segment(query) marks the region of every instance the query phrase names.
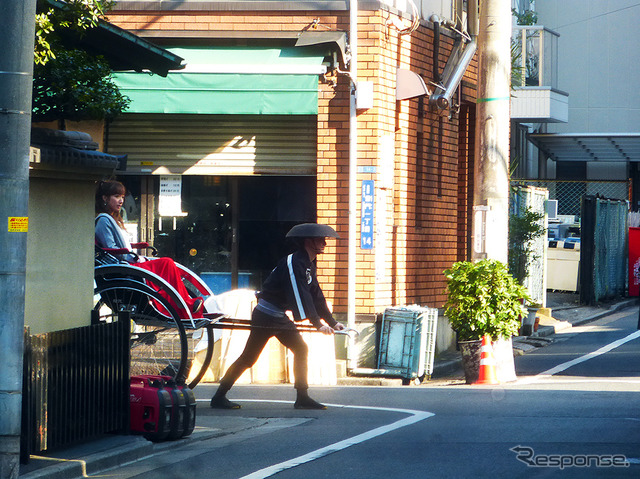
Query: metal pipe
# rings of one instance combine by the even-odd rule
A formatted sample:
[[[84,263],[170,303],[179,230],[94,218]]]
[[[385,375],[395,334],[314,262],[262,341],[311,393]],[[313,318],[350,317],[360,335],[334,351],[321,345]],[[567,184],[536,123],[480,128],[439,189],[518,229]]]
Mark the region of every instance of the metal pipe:
[[[442,93],[434,94],[430,100],[431,102],[436,104],[439,109],[448,109],[451,105],[451,99],[457,88],[477,49],[477,44],[474,38],[472,41],[463,46],[461,42],[459,45],[462,50],[459,59],[456,59],[455,51],[451,56],[443,74],[444,79],[443,88],[438,88]],[[450,68],[452,62],[456,62],[455,67]]]
[[[440,20],[435,14],[430,19],[433,23],[434,35],[433,62],[434,81],[436,84],[440,84],[442,80],[439,67],[440,40]]]
[[[430,98],[430,103],[442,110],[450,108],[453,95],[458,87],[460,82],[476,51],[477,47],[476,37],[478,30],[478,0],[470,0],[468,5],[467,22],[467,35],[463,32],[459,32],[463,38],[467,40],[466,45],[461,37],[457,43],[446,65],[442,75],[437,73],[438,83],[443,82],[441,86],[434,91]],[[445,25],[455,30],[457,29],[445,21]],[[456,10],[456,17],[461,16],[461,11]],[[438,66],[434,62],[434,71],[437,71]],[[434,42],[434,48],[440,43]]]
[[[463,31],[464,27],[462,23],[463,5],[463,0],[455,0],[455,16],[454,20],[456,28]]]
[[[275,326],[261,326],[252,324],[250,320],[230,320],[226,321],[211,322],[207,327],[215,329],[246,330],[259,330],[282,331],[288,331],[287,328]],[[296,328],[299,332],[320,333],[322,332],[313,326],[300,325],[296,325]],[[353,333],[357,336],[360,334],[354,329],[346,328],[342,330],[334,330],[332,334],[341,335],[349,335]]]
[[[545,57],[544,52],[544,30],[540,30],[538,40],[538,82],[537,86],[543,86],[544,76]],[[552,83],[548,82],[547,84],[549,85]]]
[[[520,74],[521,82],[522,87],[526,86],[526,59],[528,58],[527,43],[527,29],[522,29],[521,34],[521,54],[520,58],[521,76]]]
[[[0,1],[0,29],[3,33],[5,44],[9,46],[0,55],[0,316],[1,331],[0,338],[0,409],[2,416],[0,423],[0,477],[13,479],[18,477],[19,469],[22,390],[22,372],[24,333],[24,305],[26,274],[26,253],[28,220],[29,156],[36,0]]]
[[[477,37],[479,30],[479,21],[478,0],[469,0],[467,12],[467,30],[469,35],[473,38]]]
[[[350,329],[355,329],[356,303],[356,284],[357,214],[357,152],[358,136],[356,102],[356,97],[358,66],[358,5],[357,0],[350,0],[350,17],[349,36],[351,55],[349,67],[352,86],[350,94],[349,121],[349,165],[348,192],[349,196],[348,241],[348,274],[347,297],[348,302],[347,311],[347,324]],[[347,350],[347,363],[349,369],[353,369],[357,364],[355,339],[350,337]]]

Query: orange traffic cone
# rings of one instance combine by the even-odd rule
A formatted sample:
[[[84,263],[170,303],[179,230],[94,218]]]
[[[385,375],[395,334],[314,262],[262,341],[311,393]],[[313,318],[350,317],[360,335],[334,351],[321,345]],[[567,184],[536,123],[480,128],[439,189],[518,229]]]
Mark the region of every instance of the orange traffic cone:
[[[496,375],[496,367],[495,360],[493,356],[492,345],[490,337],[486,335],[482,339],[481,354],[479,372],[479,376],[478,381],[474,384],[499,384]]]

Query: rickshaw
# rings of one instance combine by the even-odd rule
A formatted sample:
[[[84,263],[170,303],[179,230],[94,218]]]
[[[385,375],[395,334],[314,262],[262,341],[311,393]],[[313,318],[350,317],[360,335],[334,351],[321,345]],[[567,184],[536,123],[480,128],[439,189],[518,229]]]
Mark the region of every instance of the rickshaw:
[[[203,317],[195,319],[183,299],[173,287],[161,277],[121,259],[122,255],[138,254],[126,249],[105,249],[96,245],[94,267],[94,296],[93,321],[130,321],[130,375],[148,374],[169,376],[180,382],[187,382],[188,387],[193,389],[203,377],[211,362],[215,339],[215,329],[251,329],[250,320],[232,319],[220,311],[213,293],[207,284],[196,274],[177,262],[183,282],[192,297],[204,297]],[[157,253],[156,249],[146,243],[136,243],[131,246],[136,251],[149,250],[152,259]],[[207,348],[203,362],[194,361],[196,351]],[[298,325],[299,331],[318,332],[312,325]],[[191,370],[199,362],[198,370]]]

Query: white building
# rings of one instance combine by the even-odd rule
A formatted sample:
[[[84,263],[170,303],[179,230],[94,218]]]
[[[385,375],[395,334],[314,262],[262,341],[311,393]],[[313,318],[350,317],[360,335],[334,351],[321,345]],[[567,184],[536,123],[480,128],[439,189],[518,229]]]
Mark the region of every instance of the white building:
[[[640,93],[633,80],[640,75],[636,37],[631,33],[640,22],[640,4],[634,1],[570,0],[541,0],[533,1],[513,1],[517,11],[535,10],[537,17],[536,27],[544,27],[544,47],[538,48],[537,40],[527,40],[530,55],[534,55],[533,65],[541,65],[545,76],[538,89],[550,88],[546,103],[545,118],[526,117],[518,112],[518,98],[512,102],[512,110],[516,113],[514,129],[513,156],[527,158],[517,169],[516,178],[557,180],[540,185],[550,188],[550,198],[558,199],[559,214],[579,214],[577,198],[585,194],[600,194],[606,197],[631,200],[635,210],[639,205],[640,176],[637,165],[640,160]],[[567,92],[565,109],[557,102],[562,102],[563,96],[554,93]],[[557,59],[557,65],[549,65],[549,55]],[[527,141],[517,137],[525,133]],[[514,96],[521,94],[516,90]]]

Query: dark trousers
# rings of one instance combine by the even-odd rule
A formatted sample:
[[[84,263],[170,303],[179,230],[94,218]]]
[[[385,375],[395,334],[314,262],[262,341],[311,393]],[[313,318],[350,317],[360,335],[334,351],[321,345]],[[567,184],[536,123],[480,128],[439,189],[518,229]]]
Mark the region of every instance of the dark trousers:
[[[254,327],[251,331],[243,352],[229,368],[220,382],[219,393],[226,393],[246,370],[255,364],[269,339],[274,336],[286,347],[294,353],[294,370],[295,382],[294,387],[299,391],[306,391],[308,387],[308,368],[307,364],[308,354],[308,347],[294,324],[286,318],[275,318],[254,308],[251,323]]]

